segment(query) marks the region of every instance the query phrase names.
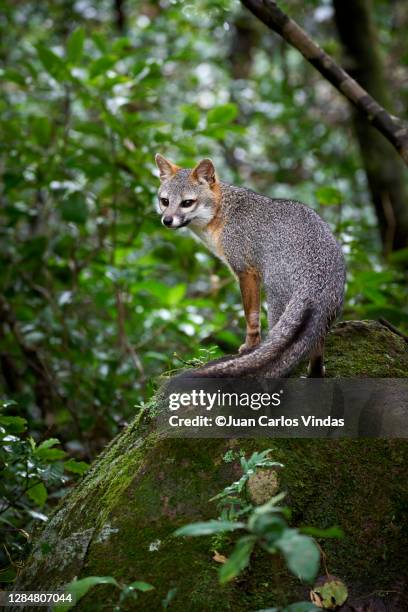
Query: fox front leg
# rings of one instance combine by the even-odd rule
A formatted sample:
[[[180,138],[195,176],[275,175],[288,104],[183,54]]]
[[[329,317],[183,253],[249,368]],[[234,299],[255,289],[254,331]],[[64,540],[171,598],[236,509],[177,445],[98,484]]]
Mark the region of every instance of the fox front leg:
[[[259,345],[261,337],[260,334],[260,281],[258,273],[254,270],[250,269],[239,275],[239,281],[243,304],[246,321],[246,336],[245,343],[238,349],[240,354]]]

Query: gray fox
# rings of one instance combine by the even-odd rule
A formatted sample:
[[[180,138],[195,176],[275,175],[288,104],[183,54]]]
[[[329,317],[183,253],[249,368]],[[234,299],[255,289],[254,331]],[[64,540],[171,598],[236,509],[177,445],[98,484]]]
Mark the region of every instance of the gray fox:
[[[159,208],[164,226],[174,229],[188,226],[214,254],[227,264],[239,282],[246,321],[246,338],[237,355],[215,360],[193,371],[192,375],[206,377],[238,377],[257,374],[273,377],[285,377],[303,357],[309,356],[309,376],[324,376],[323,354],[325,337],[329,327],[342,310],[345,280],[345,264],[341,249],[326,223],[311,209],[297,201],[269,198],[242,187],[237,187],[218,180],[212,160],[203,158],[193,170],[179,167],[157,153],[155,160],[160,173]],[[268,309],[269,334],[261,345],[260,320],[260,285],[264,286]]]

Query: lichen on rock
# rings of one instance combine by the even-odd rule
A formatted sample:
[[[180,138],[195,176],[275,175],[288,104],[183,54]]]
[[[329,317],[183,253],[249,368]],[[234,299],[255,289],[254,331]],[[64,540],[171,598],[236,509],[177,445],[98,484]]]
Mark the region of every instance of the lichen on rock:
[[[259,469],[249,477],[247,484],[247,489],[249,498],[254,505],[261,505],[265,503],[279,491],[279,477],[276,469],[265,468]]]

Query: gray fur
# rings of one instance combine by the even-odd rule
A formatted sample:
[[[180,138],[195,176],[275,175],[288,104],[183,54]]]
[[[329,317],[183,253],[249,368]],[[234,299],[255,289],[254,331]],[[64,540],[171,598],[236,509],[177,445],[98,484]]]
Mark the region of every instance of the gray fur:
[[[221,198],[218,210],[212,190],[213,184],[195,180],[192,171],[182,169],[162,182],[159,195],[168,197],[169,205],[163,214],[179,216],[210,248],[214,246],[206,234],[207,223],[217,214],[223,226],[219,239],[222,250],[221,257],[238,277],[250,266],[258,272],[265,290],[268,307],[269,334],[266,340],[257,348],[249,353],[211,362],[193,372],[195,376],[232,377],[258,372],[274,377],[285,376],[304,357],[323,344],[328,328],[341,312],[344,297],[345,265],[341,249],[326,223],[311,209],[296,200],[272,199],[247,189],[220,182]],[[191,209],[181,209],[180,202],[184,199],[197,199]]]

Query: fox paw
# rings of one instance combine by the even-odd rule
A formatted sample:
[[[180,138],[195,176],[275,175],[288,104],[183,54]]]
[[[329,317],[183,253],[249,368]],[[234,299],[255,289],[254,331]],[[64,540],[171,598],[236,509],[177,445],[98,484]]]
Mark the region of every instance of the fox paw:
[[[257,347],[260,343],[260,338],[258,335],[257,337],[248,339],[246,339],[245,343],[241,345],[238,351],[240,355],[244,354],[251,351]]]
[[[310,378],[323,378],[325,377],[326,369],[324,365],[322,365],[322,366],[318,368],[314,368],[308,367],[308,373],[307,377]]]
[[[250,347],[249,349],[245,343],[241,345],[238,350],[238,353],[241,355],[245,354],[252,350]]]

